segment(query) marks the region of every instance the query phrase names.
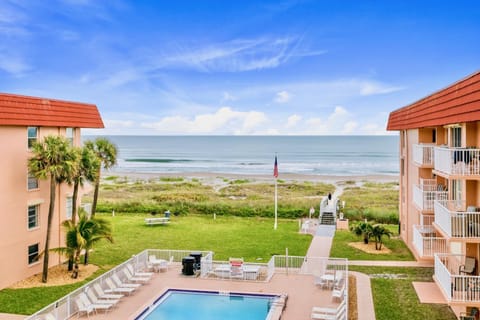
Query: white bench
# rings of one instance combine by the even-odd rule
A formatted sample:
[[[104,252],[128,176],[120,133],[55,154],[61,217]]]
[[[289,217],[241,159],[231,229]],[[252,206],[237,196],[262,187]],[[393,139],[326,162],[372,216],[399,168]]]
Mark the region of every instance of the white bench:
[[[166,224],[168,224],[170,219],[171,218],[165,217],[161,217],[159,218],[145,218],[145,224],[148,225]]]

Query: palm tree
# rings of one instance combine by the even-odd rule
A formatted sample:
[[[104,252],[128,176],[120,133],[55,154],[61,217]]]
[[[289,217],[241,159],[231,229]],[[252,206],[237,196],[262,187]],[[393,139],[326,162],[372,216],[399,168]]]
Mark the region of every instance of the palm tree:
[[[363,236],[363,240],[365,244],[369,244],[369,239],[371,236],[372,229],[372,225],[365,221],[364,222],[360,222],[355,225],[351,227],[351,231],[357,235],[358,236]]]
[[[116,164],[117,160],[117,150],[116,146],[107,139],[103,138],[97,138],[94,142],[90,141],[85,141],[85,147],[92,150],[97,156],[101,160],[101,165],[98,169],[95,182],[95,186],[91,213],[92,217],[95,216],[98,197],[100,180],[100,176],[101,166],[105,169],[110,168]]]
[[[99,171],[101,165],[100,160],[90,148],[84,147],[76,149],[79,154],[79,163],[78,170],[77,174],[73,177],[74,187],[73,191],[72,208],[72,222],[75,226],[76,222],[77,211],[78,193],[79,187],[84,185],[85,180],[93,182],[97,182],[97,175]]]
[[[392,232],[380,224],[377,224],[372,227],[371,236],[374,237],[375,241],[375,249],[377,250],[381,250],[382,246],[382,237],[385,236],[389,237],[389,239],[392,234]]]
[[[79,210],[79,220],[77,224],[73,224],[71,220],[65,220],[62,224],[66,231],[66,247],[56,248],[51,250],[73,258],[75,266],[73,269],[72,277],[75,278],[78,276],[79,262],[82,250],[86,251],[91,248],[93,243],[102,239],[106,239],[111,242],[113,242],[111,224],[107,221],[97,217],[91,218],[89,220],[87,213],[82,209]]]
[[[43,263],[42,282],[46,283],[48,278],[49,254],[49,249],[52,223],[56,198],[56,191],[57,185],[67,181],[72,181],[72,178],[78,169],[77,155],[73,150],[68,140],[63,137],[57,136],[46,136],[42,142],[37,142],[32,145],[32,156],[28,161],[28,166],[30,173],[38,179],[50,179],[50,192],[49,209],[47,223],[47,229],[43,259]]]

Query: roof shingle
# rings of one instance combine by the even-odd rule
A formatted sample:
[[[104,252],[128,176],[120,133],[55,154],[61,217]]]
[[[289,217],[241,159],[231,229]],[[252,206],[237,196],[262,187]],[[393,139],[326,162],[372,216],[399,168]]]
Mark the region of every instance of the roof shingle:
[[[39,126],[62,127],[97,128],[104,128],[104,125],[96,105],[92,104],[74,102],[43,98],[1,93],[0,94],[0,125],[25,126]]]
[[[391,112],[388,121],[387,130],[398,130],[436,126],[472,121],[476,121],[480,120],[480,71],[479,71],[437,92],[409,105]]]

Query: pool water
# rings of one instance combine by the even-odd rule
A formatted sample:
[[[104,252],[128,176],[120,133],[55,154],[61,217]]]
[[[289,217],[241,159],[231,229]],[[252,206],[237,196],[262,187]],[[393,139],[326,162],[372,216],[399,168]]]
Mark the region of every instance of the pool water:
[[[157,303],[147,312],[142,316],[136,319],[149,320],[232,320],[265,320],[269,312],[270,306],[275,296],[269,295],[229,294],[222,294],[209,292],[170,290],[159,299]]]

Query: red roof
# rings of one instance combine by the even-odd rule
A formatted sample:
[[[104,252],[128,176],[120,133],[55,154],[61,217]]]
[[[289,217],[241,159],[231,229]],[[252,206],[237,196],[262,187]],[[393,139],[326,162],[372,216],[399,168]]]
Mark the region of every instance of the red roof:
[[[96,105],[83,103],[64,101],[52,99],[42,98],[0,93],[0,125],[25,126],[66,127],[91,128],[104,128],[104,125]]]
[[[465,122],[477,121],[480,120],[480,71],[479,71],[453,84],[448,87],[400,109],[391,112],[389,118],[387,126],[387,130],[398,130],[436,126]]]

